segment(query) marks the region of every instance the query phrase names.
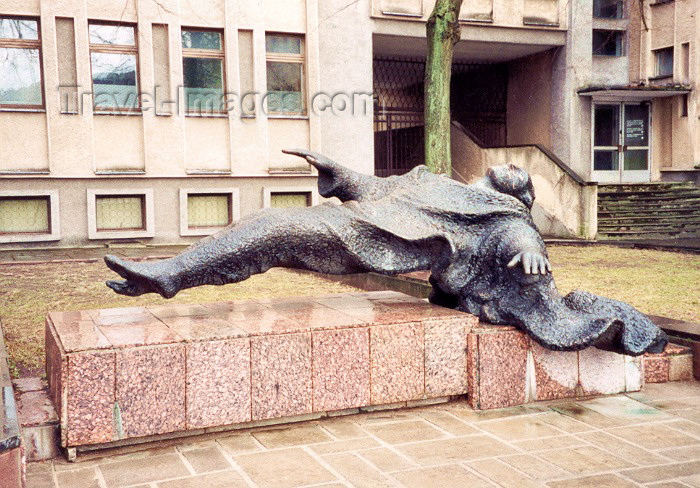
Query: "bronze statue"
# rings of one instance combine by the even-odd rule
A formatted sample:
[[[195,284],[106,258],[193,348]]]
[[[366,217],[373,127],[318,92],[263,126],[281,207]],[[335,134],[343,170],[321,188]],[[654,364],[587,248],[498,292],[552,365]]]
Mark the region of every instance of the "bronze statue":
[[[490,168],[485,178],[468,186],[443,175],[431,174],[425,166],[418,166],[406,175],[383,178],[356,173],[316,153],[296,149],[286,152],[306,158],[319,172],[318,186],[321,196],[341,199],[342,205],[327,203],[310,208],[264,209],[195,244],[175,257],[157,262],[128,262],[113,256],[105,256],[106,264],[125,280],[106,282],[117,293],[133,296],[154,292],[170,299],[180,290],[202,285],[235,283],[274,267],[296,268],[331,274],[374,272],[391,275],[419,270],[431,270],[432,302],[471,313],[488,322],[519,326],[544,347],[555,350],[578,350],[591,346],[632,355],[662,351],[668,339],[663,332],[629,304],[575,290],[563,297],[557,292],[545,246],[530,213],[535,196],[529,173],[512,165]]]

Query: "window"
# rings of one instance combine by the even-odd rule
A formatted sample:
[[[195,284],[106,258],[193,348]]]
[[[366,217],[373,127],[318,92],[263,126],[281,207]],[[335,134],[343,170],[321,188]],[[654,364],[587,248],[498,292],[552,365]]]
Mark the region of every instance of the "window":
[[[224,62],[223,35],[221,31],[194,29],[183,29],[181,34],[183,62],[183,80],[185,103],[188,112],[192,113],[215,112],[221,112],[224,108]]]
[[[0,192],[0,243],[55,241],[60,239],[58,192],[53,190],[46,191],[36,190],[6,190]]]
[[[593,16],[597,18],[615,19],[619,19],[623,17],[623,0],[594,0],[593,5]]]
[[[38,19],[24,18],[0,17],[0,107],[12,108],[37,109],[43,108],[43,96],[41,72],[41,45]]]
[[[137,64],[138,49],[136,39],[136,30],[134,26],[122,24],[100,23],[90,23],[89,28],[90,51],[93,87],[93,103],[96,111],[133,111],[139,108]]]
[[[272,34],[267,34],[266,39],[267,91],[266,99],[268,113],[275,114],[300,115],[305,114],[304,93],[304,61],[303,40],[301,36],[295,36]]]
[[[593,43],[592,47],[594,55],[611,56],[624,56],[624,31],[604,30],[593,30]]]
[[[680,103],[680,117],[688,117],[689,105],[689,96],[687,93],[682,95]]]
[[[154,237],[154,217],[153,194],[152,189],[133,189],[129,190],[115,189],[100,189],[98,190],[87,190],[88,234],[88,239],[110,239]]]
[[[50,200],[49,196],[29,196],[25,197],[0,197],[0,234],[18,234],[22,233],[45,234],[51,232],[50,215]]]
[[[311,192],[272,192],[270,200],[270,207],[275,208],[307,207],[311,205]]]
[[[681,74],[682,78],[682,82],[688,83],[690,78],[690,43],[682,43],[681,46],[681,64],[682,72]]]
[[[211,188],[207,189],[197,188],[195,189],[180,189],[180,235],[185,236],[194,236],[209,235],[239,219],[239,191],[235,188]]]
[[[674,53],[673,47],[668,48],[660,49],[654,51],[655,61],[655,77],[673,77]]]
[[[145,222],[144,210],[145,208],[143,195],[122,195],[118,196],[96,196],[96,225],[98,231],[111,230],[144,230]]]

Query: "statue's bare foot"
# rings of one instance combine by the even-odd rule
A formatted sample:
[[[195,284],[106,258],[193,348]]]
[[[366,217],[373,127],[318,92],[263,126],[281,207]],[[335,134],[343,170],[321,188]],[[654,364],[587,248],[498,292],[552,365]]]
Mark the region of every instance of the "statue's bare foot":
[[[130,296],[138,296],[147,293],[157,293],[166,298],[171,298],[178,292],[174,285],[164,278],[153,276],[148,273],[148,265],[151,263],[143,263],[129,262],[112,255],[108,255],[104,257],[105,262],[109,268],[121,276],[125,280],[110,280],[106,282],[107,286],[119,294]]]

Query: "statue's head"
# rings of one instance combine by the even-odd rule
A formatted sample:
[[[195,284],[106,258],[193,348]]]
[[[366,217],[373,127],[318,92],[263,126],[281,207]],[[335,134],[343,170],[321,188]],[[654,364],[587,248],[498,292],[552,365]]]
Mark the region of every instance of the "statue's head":
[[[498,191],[512,196],[518,199],[531,210],[535,197],[533,184],[528,172],[512,164],[497,166],[492,167],[487,170],[487,176],[490,183],[493,188]]]

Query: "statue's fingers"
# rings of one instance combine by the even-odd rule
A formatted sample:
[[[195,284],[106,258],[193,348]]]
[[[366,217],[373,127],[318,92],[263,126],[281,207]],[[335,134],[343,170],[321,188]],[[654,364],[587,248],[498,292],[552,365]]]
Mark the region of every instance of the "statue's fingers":
[[[520,261],[522,256],[522,253],[519,253],[515,255],[507,265],[507,268],[512,268],[516,266]]]
[[[548,259],[546,258],[545,257],[545,262],[547,271],[551,273],[552,271],[552,267]]]
[[[532,258],[527,252],[522,258],[523,268],[525,274],[531,274],[531,270]]]

